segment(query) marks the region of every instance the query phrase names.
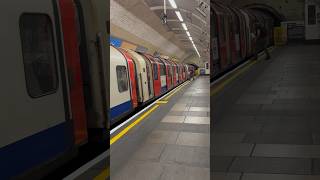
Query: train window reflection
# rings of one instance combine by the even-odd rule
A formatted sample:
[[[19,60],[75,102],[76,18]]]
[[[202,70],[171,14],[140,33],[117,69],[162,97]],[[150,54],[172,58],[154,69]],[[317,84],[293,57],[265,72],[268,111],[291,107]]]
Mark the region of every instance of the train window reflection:
[[[20,18],[20,32],[22,44],[23,61],[24,65],[25,74],[27,90],[30,96],[34,98],[53,93],[57,90],[58,86],[58,78],[55,59],[54,40],[53,33],[53,29],[51,20],[48,15],[42,14],[23,14]]]
[[[116,66],[117,79],[118,85],[118,89],[120,93],[123,92],[127,91],[128,89],[128,83],[127,70],[125,66]]]

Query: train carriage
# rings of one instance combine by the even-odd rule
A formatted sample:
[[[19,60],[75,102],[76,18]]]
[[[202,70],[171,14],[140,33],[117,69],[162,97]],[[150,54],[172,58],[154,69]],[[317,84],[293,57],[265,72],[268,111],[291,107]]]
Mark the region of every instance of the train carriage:
[[[135,63],[132,58],[129,54],[125,49],[119,48],[118,50],[122,53],[126,60],[128,68],[129,78],[130,81],[129,81],[131,96],[132,106],[133,108],[137,108],[138,106],[138,97],[137,90],[138,92],[137,81],[136,70]]]
[[[171,71],[171,67],[170,63],[167,62],[164,58],[160,57],[160,58],[163,63],[165,68],[166,80],[166,90],[170,90],[172,88],[171,75],[172,77]]]
[[[125,114],[129,113],[133,109],[133,105],[132,103],[130,90],[129,81],[128,67],[126,58],[122,55],[122,53],[115,48],[111,46],[110,47],[110,79],[112,79],[112,81],[110,81],[110,112],[111,122],[112,122]]]
[[[216,23],[217,27],[218,37],[219,47],[218,45],[219,53],[219,65],[220,65],[219,69],[222,71],[227,68],[229,63],[228,61],[228,57],[229,51],[228,49],[229,47],[227,35],[227,19],[225,16],[225,12],[218,6],[214,4],[213,8],[212,6],[216,19]]]
[[[81,0],[40,0],[20,1],[15,0],[11,1],[2,1],[0,5],[2,22],[12,22],[0,29],[1,42],[8,50],[0,53],[1,59],[9,59],[2,68],[3,78],[10,76],[12,81],[0,90],[2,95],[2,119],[0,131],[3,138],[0,145],[0,164],[1,170],[0,179],[40,179],[55,168],[68,161],[77,154],[77,149],[94,139],[100,142],[105,141],[105,136],[97,132],[105,132],[108,125],[106,110],[108,102],[106,97],[108,86],[106,81],[107,69],[106,44],[105,40],[107,35],[105,23],[108,15],[102,7],[107,6],[105,1],[90,2]],[[99,93],[96,93],[88,83],[89,80],[93,84],[98,82]],[[98,71],[102,72],[104,76],[97,76],[91,75]],[[95,115],[93,119],[91,112],[95,107]],[[19,159],[19,163],[13,162],[13,158]],[[88,96],[100,97],[89,100]],[[89,106],[90,102],[94,102],[96,106]],[[7,106],[9,101],[15,106]],[[88,21],[95,22],[89,25]],[[90,80],[89,76],[96,80]],[[93,62],[88,64],[83,65],[87,62]]]
[[[138,94],[138,102],[141,103],[145,103],[153,97],[151,93],[150,85],[150,81],[148,81],[148,79],[150,72],[146,70],[150,68],[149,67],[147,63],[143,57],[139,54],[136,52],[132,50],[128,50],[128,52],[131,56],[135,63],[136,67],[137,78]]]
[[[148,54],[143,54],[151,63],[152,64],[153,78],[154,95],[156,97],[157,97],[161,95],[161,83],[160,70],[161,62],[160,62],[155,58],[152,56]]]
[[[273,28],[274,20],[272,16],[262,11],[250,9],[242,9],[226,6],[218,2],[211,2],[211,23],[214,25],[211,28],[211,64],[210,62],[211,70],[210,76],[212,81],[235,67],[243,61],[253,56],[256,57],[257,53],[272,45],[273,43]],[[263,27],[267,32],[263,33],[263,36],[259,36],[258,32],[259,26]]]

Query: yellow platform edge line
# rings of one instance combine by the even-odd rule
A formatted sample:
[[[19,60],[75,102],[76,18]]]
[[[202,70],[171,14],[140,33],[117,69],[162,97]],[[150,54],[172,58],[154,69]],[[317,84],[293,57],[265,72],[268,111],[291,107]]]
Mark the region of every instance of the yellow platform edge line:
[[[98,175],[93,179],[96,180],[106,180],[107,178],[108,176],[109,178],[110,173],[109,172],[109,168],[104,169],[99,175]]]
[[[150,114],[156,109],[160,106],[159,105],[155,105],[153,106],[147,111],[136,120],[124,129],[119,133],[113,137],[110,141],[110,145],[111,145],[121,138],[123,136],[131,129],[139,123]]]
[[[160,100],[162,101],[158,100],[160,101],[155,102],[159,104],[164,104],[168,103],[168,101],[164,101]]]
[[[190,83],[190,81],[186,83],[179,87],[166,97],[165,96],[164,100],[168,101],[172,96],[185,86]]]
[[[240,69],[228,78],[222,83],[217,86],[218,87],[213,87],[211,91],[210,95],[213,96],[220,92],[224,87],[235,79],[240,75],[246,71],[252,66],[257,63],[257,62],[261,60],[261,57],[265,55],[264,51],[260,56],[259,54],[258,60],[254,61],[253,59],[249,59],[250,63]],[[275,48],[276,47],[272,46],[267,49],[271,52],[275,49]]]
[[[150,114],[157,108],[161,105],[158,104],[164,104],[168,102],[168,99],[181,89],[183,87],[190,83],[190,81],[189,81],[179,87],[170,93],[167,97],[162,100],[158,100],[158,102],[147,111],[144,113],[136,120],[120,132],[112,138],[111,137],[110,144],[111,145],[117,141],[128,132],[128,131],[139,123]]]
[[[214,87],[211,91],[210,95],[213,96],[220,92],[220,91],[225,88],[224,87],[235,79],[240,75],[245,72],[252,66],[257,63],[257,61],[253,61],[251,62],[244,67],[239,70],[224,81],[216,87]]]

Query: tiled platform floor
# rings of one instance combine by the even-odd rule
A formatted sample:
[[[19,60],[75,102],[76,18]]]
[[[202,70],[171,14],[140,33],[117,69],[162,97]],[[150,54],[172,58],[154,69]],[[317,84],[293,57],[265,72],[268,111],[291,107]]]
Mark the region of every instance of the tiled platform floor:
[[[211,99],[216,111],[212,112],[214,124],[213,142],[213,162],[214,180],[320,180],[320,45],[290,45],[276,51],[272,56],[272,60],[259,62],[248,72],[237,79],[237,81],[228,86],[221,94]]]
[[[210,176],[210,152],[209,148],[210,142],[210,128],[209,107],[210,103],[209,92],[209,77],[200,77],[193,81],[172,97],[167,104],[163,104],[137,127],[124,138],[115,144],[111,146],[111,180],[209,180]]]

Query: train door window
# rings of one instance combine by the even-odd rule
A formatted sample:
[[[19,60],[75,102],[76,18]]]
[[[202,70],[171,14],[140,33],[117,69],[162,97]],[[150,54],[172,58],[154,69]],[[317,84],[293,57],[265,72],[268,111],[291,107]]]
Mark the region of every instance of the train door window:
[[[226,41],[226,37],[225,22],[225,18],[223,17],[221,17],[221,29],[222,33],[221,31],[222,36],[222,40],[225,42]]]
[[[154,80],[158,80],[158,67],[157,66],[159,65],[155,64],[153,66]]]
[[[165,66],[163,64],[159,67],[161,67],[160,72],[160,74],[161,76],[166,75]]]
[[[315,25],[316,23],[316,9],[315,5],[309,5],[308,8],[308,24],[311,25]]]
[[[116,66],[117,79],[118,85],[118,89],[120,93],[123,92],[127,91],[128,89],[128,83],[127,70],[125,66]]]
[[[53,27],[52,22],[49,16],[45,14],[26,14],[21,15],[20,20],[20,35],[21,41],[24,67],[26,83],[27,90],[29,95],[33,98],[35,98],[54,93],[58,88],[58,79],[55,50],[54,45]]]

